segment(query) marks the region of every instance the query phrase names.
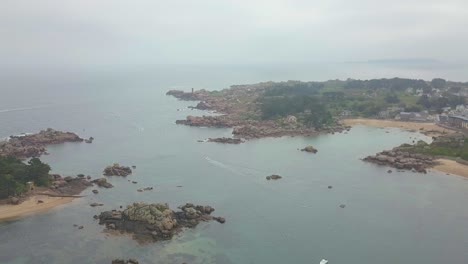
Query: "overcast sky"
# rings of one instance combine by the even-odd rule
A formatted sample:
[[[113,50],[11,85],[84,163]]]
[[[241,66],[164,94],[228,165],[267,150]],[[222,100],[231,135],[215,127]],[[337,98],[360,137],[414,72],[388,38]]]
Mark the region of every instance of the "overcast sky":
[[[27,64],[32,65],[75,66],[149,64],[186,64],[303,63],[327,61],[365,61],[370,60],[419,58],[446,61],[468,61],[468,0],[264,0],[231,0],[196,0],[192,1],[166,0],[0,0],[0,64],[17,65]]]

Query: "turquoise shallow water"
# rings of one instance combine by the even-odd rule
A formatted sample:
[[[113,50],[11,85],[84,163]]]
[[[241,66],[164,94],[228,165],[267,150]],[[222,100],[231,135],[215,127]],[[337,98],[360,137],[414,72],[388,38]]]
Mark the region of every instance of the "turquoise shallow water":
[[[137,166],[135,173],[127,178],[110,178],[115,188],[101,191],[98,195],[91,194],[91,189],[85,191],[86,197],[43,214],[0,225],[0,263],[110,263],[111,258],[134,257],[145,263],[316,263],[325,257],[332,263],[360,264],[365,263],[393,264],[398,263],[468,263],[468,211],[465,204],[468,199],[468,180],[432,171],[426,175],[407,172],[387,174],[387,169],[359,161],[365,156],[417,138],[428,139],[420,134],[391,129],[381,129],[357,126],[347,134],[324,135],[310,138],[297,137],[271,138],[250,141],[240,145],[197,143],[200,138],[230,136],[230,130],[176,126],[174,121],[189,114],[204,114],[186,108],[191,102],[182,102],[164,95],[166,90],[175,87],[178,83],[158,76],[142,80],[141,75],[119,81],[80,76],[79,80],[69,81],[35,82],[37,89],[28,88],[32,82],[12,83],[3,93],[16,96],[0,98],[0,117],[0,137],[23,132],[34,132],[47,127],[77,132],[84,137],[95,136],[94,144],[66,144],[49,147],[50,155],[42,157],[56,173],[100,175],[104,167],[114,162]],[[99,212],[136,201],[167,202],[173,207],[189,202],[211,205],[217,209],[214,214],[226,217],[227,224],[203,223],[193,230],[188,230],[172,241],[140,246],[129,237],[106,235],[92,217]],[[309,155],[296,149],[313,144],[319,151],[317,155]],[[285,178],[274,182],[264,180],[266,176],[274,173],[280,174]],[[154,191],[139,193],[136,189],[154,185]],[[87,205],[92,202],[102,202],[106,206],[93,209]],[[77,230],[72,224],[84,225],[84,230]],[[220,89],[221,81],[210,86]],[[136,185],[129,183],[128,179],[138,181]],[[191,86],[179,85],[187,91]],[[36,105],[35,109],[16,109],[25,108]]]

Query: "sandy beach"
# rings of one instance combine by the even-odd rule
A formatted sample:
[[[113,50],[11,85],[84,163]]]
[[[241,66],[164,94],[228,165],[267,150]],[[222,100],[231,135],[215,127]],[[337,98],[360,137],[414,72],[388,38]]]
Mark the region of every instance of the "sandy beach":
[[[346,119],[342,120],[342,123],[349,126],[360,125],[364,125],[368,126],[384,128],[391,127],[398,128],[406,130],[415,131],[419,131],[424,134],[429,136],[438,135],[442,133],[453,133],[453,131],[436,125],[435,123],[429,123],[407,122],[394,120],[390,120],[370,119],[359,118],[357,119]]]
[[[71,202],[75,198],[71,197],[50,197],[46,195],[37,195],[30,197],[22,203],[18,205],[0,205],[0,221],[11,220],[18,219],[30,215],[45,212],[55,207]],[[38,203],[38,199],[44,202],[42,203]]]
[[[441,172],[453,174],[465,177],[468,177],[468,166],[457,162],[452,160],[444,159],[438,159],[437,161],[441,164],[434,167],[434,169]]]

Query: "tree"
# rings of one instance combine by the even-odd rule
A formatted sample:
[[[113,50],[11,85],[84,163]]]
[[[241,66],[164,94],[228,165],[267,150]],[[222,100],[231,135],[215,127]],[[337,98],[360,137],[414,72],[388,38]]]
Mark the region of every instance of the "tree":
[[[39,159],[35,158],[32,159],[26,164],[20,160],[12,157],[0,157],[0,198],[6,198],[12,195],[19,195],[27,190],[26,182],[32,181],[39,186],[47,186],[49,183],[49,175],[50,167],[46,164],[42,163]]]
[[[431,85],[433,88],[440,89],[444,88],[446,84],[446,80],[444,79],[439,78],[435,78],[431,81]]]
[[[418,99],[417,104],[418,104],[422,106],[427,109],[431,108],[432,105],[430,101],[428,96],[427,95],[423,95]]]
[[[49,173],[51,169],[49,165],[46,164],[41,162],[38,158],[33,158],[27,163],[29,164],[28,169],[28,181],[33,181],[36,185],[41,186],[48,186],[49,184]]]
[[[385,96],[385,101],[390,104],[395,104],[400,102],[400,101],[399,97],[395,94],[394,93],[390,93]]]

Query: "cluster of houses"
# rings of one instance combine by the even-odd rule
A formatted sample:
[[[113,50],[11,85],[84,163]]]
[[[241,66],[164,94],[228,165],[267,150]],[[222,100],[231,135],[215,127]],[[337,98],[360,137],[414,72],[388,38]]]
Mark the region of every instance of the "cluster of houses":
[[[468,108],[464,105],[458,105],[455,109],[451,109],[450,107],[443,109],[444,112],[440,115],[439,116],[439,123],[447,126],[462,129],[468,129]]]

